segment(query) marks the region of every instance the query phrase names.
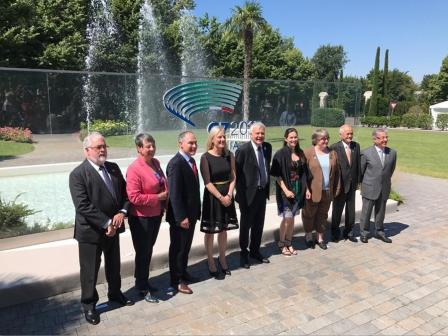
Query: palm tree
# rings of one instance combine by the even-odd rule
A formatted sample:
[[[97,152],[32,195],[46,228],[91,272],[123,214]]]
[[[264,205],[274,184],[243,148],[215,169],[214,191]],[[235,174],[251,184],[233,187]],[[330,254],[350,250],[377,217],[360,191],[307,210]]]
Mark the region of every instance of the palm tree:
[[[262,9],[259,3],[252,1],[246,1],[243,7],[235,6],[232,17],[225,23],[225,28],[227,32],[237,34],[242,38],[244,45],[244,72],[243,79],[244,77],[243,88],[243,118],[245,121],[249,120],[249,81],[252,64],[252,52],[254,36],[260,29],[265,29],[267,22],[262,16]]]

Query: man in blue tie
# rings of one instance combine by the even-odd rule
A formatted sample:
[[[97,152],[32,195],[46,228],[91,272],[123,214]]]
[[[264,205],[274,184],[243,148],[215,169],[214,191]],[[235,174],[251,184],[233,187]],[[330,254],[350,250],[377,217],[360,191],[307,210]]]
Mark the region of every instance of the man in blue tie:
[[[263,256],[260,252],[260,248],[264,224],[266,205],[266,201],[269,196],[269,186],[270,182],[269,175],[272,150],[272,145],[264,141],[265,137],[265,126],[260,122],[254,122],[250,128],[250,141],[242,145],[236,152],[235,158],[236,164],[236,201],[239,203],[241,214],[239,244],[241,249],[240,256],[240,263],[242,268],[250,268],[249,256],[261,263],[269,263],[269,259]],[[249,241],[249,232],[250,234],[250,244]]]
[[[362,151],[361,158],[361,180],[362,210],[360,219],[361,239],[362,243],[368,243],[368,236],[370,229],[370,220],[373,208],[375,209],[374,214],[376,237],[386,243],[390,243],[393,241],[385,235],[384,228],[384,220],[387,200],[391,189],[391,179],[395,169],[397,156],[396,151],[388,147],[388,135],[385,129],[378,128],[373,131],[372,136],[374,145]]]
[[[96,309],[96,304],[99,298],[96,288],[97,277],[101,262],[101,254],[104,253],[106,277],[108,284],[108,297],[110,301],[114,301],[122,305],[130,305],[135,304],[121,292],[119,233],[124,232],[124,221],[129,205],[124,178],[117,164],[107,161],[107,146],[104,138],[100,133],[94,132],[86,137],[83,142],[84,152],[86,159],[70,173],[69,180],[70,191],[76,212],[74,238],[78,241],[79,251],[81,291],[81,302],[87,322],[94,325],[100,323],[100,316]]]

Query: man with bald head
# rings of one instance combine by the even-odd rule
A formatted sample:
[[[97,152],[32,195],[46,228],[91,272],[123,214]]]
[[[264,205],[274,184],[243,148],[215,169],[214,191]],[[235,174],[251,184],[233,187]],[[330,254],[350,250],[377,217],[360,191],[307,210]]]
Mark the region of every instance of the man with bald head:
[[[107,146],[104,138],[99,132],[93,132],[86,137],[83,142],[84,153],[86,159],[70,173],[69,180],[70,193],[76,210],[74,237],[78,242],[79,252],[81,290],[81,301],[87,322],[94,325],[100,323],[100,317],[95,308],[99,298],[96,288],[97,277],[101,262],[101,256],[104,252],[105,270],[108,285],[108,297],[110,301],[114,301],[122,305],[131,305],[135,303],[126,297],[121,291],[120,260],[120,250],[118,233],[124,232],[124,219],[127,213],[129,206],[126,190],[126,184],[120,169],[117,164],[107,161]]]
[[[353,130],[350,125],[344,124],[339,128],[340,141],[332,145],[331,149],[335,150],[339,159],[338,162],[341,174],[341,193],[334,199],[332,211],[331,231],[333,242],[338,242],[340,238],[340,225],[342,213],[345,207],[345,226],[343,232],[343,237],[353,242],[358,242],[354,236],[353,231],[355,220],[355,197],[359,182],[360,176],[360,147],[358,143],[353,140]]]

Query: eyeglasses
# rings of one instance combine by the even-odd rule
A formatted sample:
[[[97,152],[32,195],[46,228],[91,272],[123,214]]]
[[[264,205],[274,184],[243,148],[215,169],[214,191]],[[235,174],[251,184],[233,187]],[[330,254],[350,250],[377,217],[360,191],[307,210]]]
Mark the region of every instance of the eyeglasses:
[[[323,141],[331,139],[328,137],[323,137],[319,139],[319,141]]]
[[[89,148],[98,150],[98,151],[102,149],[106,149],[110,147],[106,145],[99,145],[97,146],[91,146],[87,148]]]

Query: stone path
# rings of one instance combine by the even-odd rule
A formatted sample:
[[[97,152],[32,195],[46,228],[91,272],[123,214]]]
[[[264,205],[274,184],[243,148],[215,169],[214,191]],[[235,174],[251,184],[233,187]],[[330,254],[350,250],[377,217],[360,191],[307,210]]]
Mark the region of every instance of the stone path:
[[[305,249],[303,237],[298,235],[293,243],[301,250],[297,256],[288,258],[278,254],[272,243],[264,247],[264,252],[272,255],[270,264],[252,266],[250,270],[237,269],[238,254],[233,252],[229,258],[233,273],[223,281],[207,278],[205,262],[196,263],[192,268],[192,273],[200,275],[203,281],[192,285],[193,295],[180,294],[171,297],[159,291],[162,301],[158,304],[150,304],[140,300],[134,306],[121,308],[106,305],[106,285],[99,285],[101,323],[94,327],[85,322],[79,306],[79,290],[69,293],[0,310],[0,334],[251,334],[303,334],[332,335],[336,334],[365,335],[377,334],[386,335],[448,335],[448,253],[446,249],[448,234],[448,211],[446,205],[448,181],[432,178],[400,173],[394,181],[394,187],[406,200],[397,213],[386,215],[386,232],[394,241],[389,245],[372,238],[368,244],[346,242],[330,243],[327,251]],[[154,284],[161,289],[168,284],[167,268],[152,273]],[[132,289],[133,278],[124,278],[123,288],[129,296],[136,297]]]

